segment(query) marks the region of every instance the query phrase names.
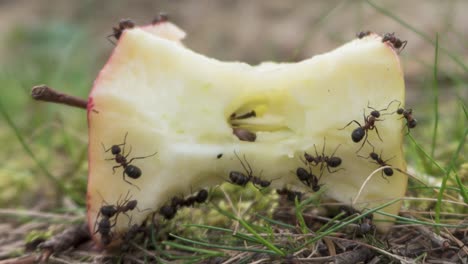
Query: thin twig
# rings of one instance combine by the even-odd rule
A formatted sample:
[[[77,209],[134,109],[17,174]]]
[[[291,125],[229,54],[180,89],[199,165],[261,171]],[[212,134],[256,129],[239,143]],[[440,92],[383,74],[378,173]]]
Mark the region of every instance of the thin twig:
[[[31,95],[33,99],[40,101],[50,102],[62,104],[84,109],[88,109],[87,108],[88,101],[78,97],[70,95],[65,94],[57,91],[45,85],[37,85],[32,88]]]

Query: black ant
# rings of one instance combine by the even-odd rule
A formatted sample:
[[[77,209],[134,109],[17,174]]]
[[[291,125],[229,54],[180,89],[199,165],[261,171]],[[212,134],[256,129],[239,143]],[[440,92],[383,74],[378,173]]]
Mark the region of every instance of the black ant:
[[[96,230],[95,234],[98,233],[101,235],[101,241],[103,245],[107,245],[111,243],[112,239],[111,229],[114,225],[115,227],[115,223],[112,225],[109,218],[105,217],[103,217],[99,222],[97,226],[98,226],[97,230]]]
[[[361,39],[365,37],[368,36],[373,32],[369,31],[362,31],[358,33],[357,32],[356,37],[359,37],[357,38]]]
[[[107,38],[111,43],[115,45],[115,43],[110,40],[110,37],[114,37],[117,41],[120,38],[124,30],[133,28],[135,27],[135,23],[132,20],[128,19],[123,19],[119,21],[119,23],[117,27],[113,27],[113,33],[107,36]]]
[[[363,144],[361,146],[356,152],[356,153],[360,151],[363,147],[367,141],[371,146],[372,144],[367,140],[368,136],[368,130],[375,130],[377,135],[380,140],[383,141],[379,134],[377,127],[375,125],[375,121],[383,121],[383,119],[379,119],[381,112],[386,111],[394,101],[391,101],[385,109],[377,110],[369,106],[369,102],[366,108],[373,109],[367,117],[365,114],[365,108],[363,111],[364,125],[361,125],[358,121],[354,120],[350,121],[346,126],[339,130],[343,130],[354,122],[360,127],[355,128],[351,135],[353,142],[358,143],[364,138]],[[386,113],[386,115],[390,113]]]
[[[242,115],[237,116],[237,114],[236,113],[232,113],[230,117],[231,120],[248,119],[246,118],[256,117],[256,113],[255,110],[253,110],[251,111],[246,113]]]
[[[180,207],[188,207],[193,205],[196,203],[202,203],[206,201],[208,197],[208,191],[204,189],[202,189],[195,195],[191,196],[186,199],[181,198],[177,196],[173,197],[170,204],[162,206],[159,211],[162,216],[166,219],[169,220],[173,218],[177,212]]]
[[[342,161],[343,160],[339,157],[334,156],[336,152],[341,145],[341,144],[337,146],[337,147],[334,151],[331,156],[329,156],[325,155],[325,137],[322,151],[321,155],[318,154],[317,149],[315,144],[314,143],[314,147],[316,155],[315,157],[311,155],[306,152],[304,153],[304,157],[305,159],[310,165],[313,161],[315,166],[321,163],[321,167],[320,170],[322,174],[323,172],[323,167],[326,163],[326,167],[329,173],[333,173],[338,171],[339,170],[343,169],[343,168],[333,171],[330,170],[330,167],[335,168],[341,165]]]
[[[128,216],[126,213],[133,210],[137,207],[137,200],[129,200],[127,192],[126,197],[122,200],[121,204],[119,201],[116,205],[103,205],[100,209],[96,219],[102,218],[99,222],[97,219],[94,227],[96,230],[96,224],[98,227],[96,232],[101,233],[101,236],[106,236],[106,234],[110,233],[110,228],[116,224],[116,220],[118,216],[118,214],[122,213]],[[113,225],[110,224],[110,219],[115,217],[115,221]],[[109,229],[109,232],[106,230]]]
[[[257,185],[263,188],[270,186],[271,182],[272,181],[263,180],[259,177],[253,176],[253,171],[250,165],[245,156],[245,154],[243,157],[245,162],[247,166],[243,163],[241,159],[237,154],[238,153],[234,152],[241,164],[247,174],[247,175],[241,172],[235,171],[231,171],[229,175],[229,177],[231,181],[231,183],[236,184],[241,186],[245,186],[250,180],[258,189]]]
[[[243,128],[236,127],[234,128],[233,129],[233,133],[238,139],[242,141],[255,142],[257,137],[255,133]]]
[[[287,199],[290,201],[294,202],[296,198],[300,202],[302,198],[302,193],[297,191],[293,191],[288,189],[285,187],[281,189],[277,189],[276,191],[278,195],[286,195]]]
[[[122,237],[122,239],[121,250],[125,252],[129,250],[131,245],[130,244],[131,241],[140,233],[146,233],[146,228],[137,224],[133,224]]]
[[[396,113],[403,116],[400,118],[405,118],[407,122],[406,121],[406,125],[408,129],[408,134],[410,130],[411,129],[417,126],[417,120],[413,117],[412,113],[412,109],[407,109],[400,107],[401,103],[398,100],[399,104],[396,111],[393,113]],[[396,100],[395,100],[393,101],[398,101]]]
[[[407,41],[402,41],[393,34],[395,33],[387,33],[383,36],[382,41],[383,42],[390,42],[395,49],[397,49],[398,53],[400,53],[405,47],[407,43]]]
[[[296,175],[301,182],[312,189],[314,192],[318,192],[322,186],[318,184],[318,183],[320,179],[312,173],[312,172],[309,167],[309,171],[301,167],[298,167],[296,170]]]
[[[368,214],[361,219],[361,223],[359,225],[360,233],[363,234],[363,235],[375,230],[376,228],[372,221],[373,221],[373,216],[372,214]]]
[[[394,158],[394,157],[391,158],[384,161],[381,157],[382,157],[382,151],[380,156],[376,153],[373,151],[368,155],[370,156],[366,157],[361,156],[359,157],[366,158],[370,158],[377,164],[381,166],[379,167],[390,166],[392,165],[387,164],[387,160],[388,161]],[[384,173],[387,176],[392,176],[393,174],[394,173],[392,168],[386,167],[388,168],[384,168],[382,172],[382,178]]]
[[[165,219],[169,220],[173,218],[177,212],[177,207],[172,204],[168,205],[165,205],[161,207],[159,212]]]
[[[111,153],[116,157],[107,159],[105,160],[115,160],[119,165],[112,167],[114,174],[116,168],[123,167],[124,169],[122,175],[124,181],[131,185],[133,185],[139,189],[138,187],[130,182],[126,179],[125,175],[133,179],[139,178],[142,174],[141,169],[134,165],[129,164],[136,159],[142,159],[147,158],[153,156],[157,154],[157,152],[148,156],[131,158],[128,162],[127,159],[131,152],[131,147],[129,153],[125,156],[125,150],[126,140],[128,133],[127,131],[124,138],[124,142],[122,144],[114,145],[110,148],[106,150],[103,144],[102,145],[105,152],[111,151]],[[121,150],[120,146],[124,146]]]
[[[152,24],[154,25],[160,23],[169,21],[169,17],[167,13],[164,13],[162,12],[152,20]]]

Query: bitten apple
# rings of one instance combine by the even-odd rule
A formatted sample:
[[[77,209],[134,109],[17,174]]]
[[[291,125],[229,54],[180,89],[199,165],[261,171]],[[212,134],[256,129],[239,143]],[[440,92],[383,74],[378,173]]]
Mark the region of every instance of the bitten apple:
[[[394,168],[406,170],[402,149],[403,123],[393,112],[396,105],[390,102],[404,102],[405,92],[403,74],[397,53],[376,34],[353,40],[330,52],[296,63],[265,63],[255,66],[239,62],[222,62],[196,53],[177,43],[183,34],[175,35],[165,31],[165,35],[177,37],[166,39],[150,27],[127,29],[120,38],[110,59],[100,73],[89,96],[88,112],[89,136],[88,221],[96,240],[100,241],[99,222],[104,218],[100,210],[104,204],[125,204],[125,198],[137,201],[137,207],[111,221],[110,237],[116,241],[131,225],[140,223],[174,196],[189,195],[203,188],[217,185],[229,180],[230,173],[236,171],[247,174],[238,158],[252,167],[252,176],[270,182],[273,188],[285,187],[313,192],[312,184],[300,180],[295,173],[299,167],[321,179],[317,183],[328,197],[347,204],[352,202],[366,178],[380,166],[367,157],[373,151]],[[377,173],[363,189],[356,204],[359,209],[370,208],[404,195],[408,177],[394,169],[392,176]],[[368,106],[378,110],[389,107],[375,123],[376,129],[364,129],[368,141],[354,142],[351,135],[358,126],[352,119],[365,126],[365,118],[373,111]],[[316,166],[307,167],[302,160],[305,152],[315,156],[314,144],[320,155],[334,155],[343,161],[336,167]],[[383,209],[387,213],[398,213],[400,204],[396,203]],[[110,149],[112,145],[118,145],[125,160],[115,159],[117,153]],[[232,130],[256,135],[253,139],[244,140]],[[392,223],[376,222],[380,230],[385,230]],[[382,219],[382,215],[376,215],[375,219]],[[363,142],[365,146],[357,153]]]

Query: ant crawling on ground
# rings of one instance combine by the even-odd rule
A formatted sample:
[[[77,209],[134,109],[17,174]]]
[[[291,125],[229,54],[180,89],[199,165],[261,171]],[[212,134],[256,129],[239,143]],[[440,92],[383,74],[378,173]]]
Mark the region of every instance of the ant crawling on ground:
[[[120,38],[124,30],[133,28],[135,27],[135,23],[132,20],[128,19],[123,19],[121,20],[120,20],[118,25],[117,27],[113,27],[113,33],[107,36],[107,38],[111,43],[115,45],[116,44],[112,41],[111,41],[110,37],[114,37],[117,41]]]
[[[286,195],[287,199],[290,201],[294,202],[297,196],[297,200],[300,202],[302,199],[302,193],[297,191],[293,191],[288,189],[285,187],[281,188],[283,189],[277,189],[276,191],[278,195]]]
[[[356,37],[359,37],[357,38],[361,39],[365,37],[368,36],[373,32],[369,31],[362,31],[358,33],[357,32]]]
[[[356,153],[360,151],[363,147],[367,141],[371,146],[372,144],[367,140],[368,136],[368,130],[375,130],[377,135],[380,140],[383,141],[379,134],[378,130],[375,124],[376,121],[383,121],[383,119],[379,119],[381,112],[386,111],[394,101],[391,101],[386,108],[379,110],[374,109],[370,106],[368,102],[367,108],[372,109],[369,115],[366,116],[365,109],[363,111],[364,125],[361,125],[358,121],[354,120],[350,121],[347,125],[338,130],[343,130],[354,122],[359,126],[355,129],[354,129],[351,135],[353,142],[358,143],[364,138],[363,144],[361,146],[356,152]],[[387,115],[391,113],[382,114],[382,115]]]
[[[315,157],[305,152],[304,155],[305,160],[310,164],[313,162],[315,167],[316,166],[321,163],[321,169],[320,167],[321,175],[323,172],[323,168],[325,164],[329,173],[333,173],[343,169],[343,168],[333,171],[330,170],[330,167],[335,168],[341,165],[342,161],[343,160],[339,157],[334,156],[336,152],[341,145],[341,144],[337,146],[337,147],[334,151],[331,156],[329,156],[325,155],[325,144],[326,139],[324,137],[324,142],[322,151],[321,155],[318,154],[317,149],[315,143],[314,146],[316,156]]]
[[[392,44],[392,45],[397,51],[399,53],[404,49],[407,43],[407,41],[402,41],[393,34],[395,33],[387,33],[383,35],[382,42],[387,42],[387,41]]]
[[[368,214],[361,219],[361,223],[359,225],[359,229],[361,234],[363,235],[375,230],[376,228],[374,224],[373,223],[373,214]]]
[[[145,227],[137,224],[134,224],[123,234],[122,239],[121,250],[124,252],[128,251],[130,249],[132,240],[134,240],[139,233],[141,233],[145,234],[147,231]]]
[[[106,150],[103,144],[102,145],[105,152],[111,151],[111,153],[116,157],[107,159],[105,160],[115,160],[119,165],[112,167],[114,174],[116,168],[123,167],[123,171],[122,176],[124,181],[131,185],[135,186],[139,189],[138,187],[130,182],[126,179],[125,175],[133,179],[139,178],[142,174],[141,169],[134,165],[129,164],[134,160],[147,158],[151,157],[157,154],[157,152],[147,156],[141,157],[137,157],[131,158],[128,162],[127,159],[131,152],[131,148],[127,155],[125,155],[125,150],[126,140],[128,133],[127,131],[124,138],[124,142],[122,144],[114,145],[110,148]],[[120,146],[124,146],[121,150]]]
[[[370,158],[374,161],[372,162],[381,166],[379,167],[390,166],[392,166],[386,162],[388,161],[394,158],[394,157],[388,159],[384,161],[382,158],[382,151],[380,157],[376,152],[375,154],[374,149],[369,155],[368,157],[360,156],[360,157],[368,159],[369,158]],[[385,180],[385,178],[383,175],[384,174],[387,176],[392,176],[393,174],[393,169],[388,167],[383,169],[382,174],[382,176]]]

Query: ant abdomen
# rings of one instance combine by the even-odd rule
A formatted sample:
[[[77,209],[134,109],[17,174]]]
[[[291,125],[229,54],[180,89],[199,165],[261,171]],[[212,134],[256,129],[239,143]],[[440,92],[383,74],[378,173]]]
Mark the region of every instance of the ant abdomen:
[[[140,177],[142,173],[141,171],[142,170],[137,167],[133,165],[128,165],[125,169],[124,171],[127,176],[132,177],[130,178],[136,179]]]
[[[393,174],[393,169],[391,168],[384,168],[383,171],[386,176],[392,176]]]
[[[366,133],[364,128],[363,127],[359,127],[352,131],[351,137],[353,141],[353,142],[357,143],[361,141],[365,135]]]

